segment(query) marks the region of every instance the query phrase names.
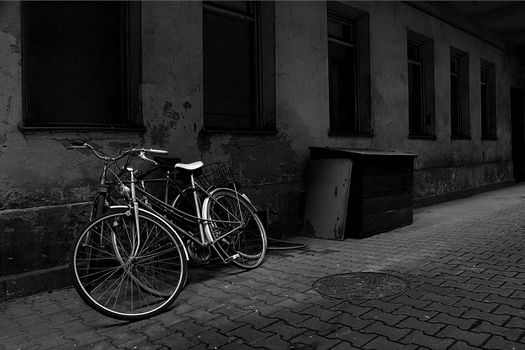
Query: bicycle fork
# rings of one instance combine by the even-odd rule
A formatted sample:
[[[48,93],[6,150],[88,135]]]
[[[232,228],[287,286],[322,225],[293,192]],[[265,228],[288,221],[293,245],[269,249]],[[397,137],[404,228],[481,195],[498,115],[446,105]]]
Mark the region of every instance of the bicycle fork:
[[[132,211],[133,209],[134,222],[136,229],[135,234],[132,234],[132,248],[130,254],[130,258],[133,258],[137,256],[139,251],[141,240],[140,228],[139,223],[139,209],[138,202],[136,198],[135,181],[135,177],[134,172],[132,168],[126,168],[130,173],[131,179],[130,183],[131,193],[131,198],[133,205]]]

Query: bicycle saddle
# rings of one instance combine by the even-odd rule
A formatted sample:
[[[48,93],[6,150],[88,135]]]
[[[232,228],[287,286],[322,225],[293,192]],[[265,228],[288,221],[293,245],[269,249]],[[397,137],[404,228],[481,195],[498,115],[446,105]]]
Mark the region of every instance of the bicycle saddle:
[[[189,163],[179,163],[175,164],[175,168],[177,169],[181,169],[189,171],[194,171],[199,169],[203,167],[203,165],[204,165],[202,161],[195,161],[197,162]]]

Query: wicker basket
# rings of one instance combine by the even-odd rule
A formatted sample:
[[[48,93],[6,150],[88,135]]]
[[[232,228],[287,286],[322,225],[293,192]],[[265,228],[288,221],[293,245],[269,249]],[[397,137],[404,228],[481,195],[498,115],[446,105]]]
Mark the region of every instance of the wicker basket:
[[[218,162],[204,165],[202,169],[202,174],[197,179],[199,184],[206,189],[221,187],[227,186],[231,184],[235,181],[232,169],[231,162]]]

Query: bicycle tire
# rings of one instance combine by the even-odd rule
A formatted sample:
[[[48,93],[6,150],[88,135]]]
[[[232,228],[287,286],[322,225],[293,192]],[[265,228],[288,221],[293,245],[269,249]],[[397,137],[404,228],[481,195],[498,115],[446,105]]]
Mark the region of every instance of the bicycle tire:
[[[102,314],[120,320],[133,321],[149,318],[166,310],[179,294],[184,286],[187,275],[187,254],[182,241],[176,232],[154,214],[141,209],[139,213],[139,223],[142,241],[136,257],[131,252],[134,233],[134,217],[129,210],[116,210],[89,223],[77,238],[70,254],[70,270],[75,289],[86,304]]]
[[[211,192],[209,197],[204,200],[203,207],[204,220],[211,220],[205,226],[205,231],[210,241],[214,242],[225,252],[232,258],[232,263],[244,269],[252,269],[260,265],[264,259],[267,248],[267,240],[266,233],[261,221],[257,215],[255,209],[251,203],[239,193],[233,190],[225,188],[219,188]],[[217,239],[223,235],[231,231],[236,231],[221,239]]]

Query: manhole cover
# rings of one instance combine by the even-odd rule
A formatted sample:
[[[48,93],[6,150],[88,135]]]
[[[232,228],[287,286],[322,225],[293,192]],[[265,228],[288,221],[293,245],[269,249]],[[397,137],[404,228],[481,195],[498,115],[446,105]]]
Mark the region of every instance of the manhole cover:
[[[407,289],[407,283],[402,279],[398,277],[384,273],[366,272],[358,272],[354,273],[349,273],[333,275],[321,278],[314,283],[314,288],[321,294],[328,297],[339,299],[353,300],[364,299],[376,299],[399,294],[403,292]]]

